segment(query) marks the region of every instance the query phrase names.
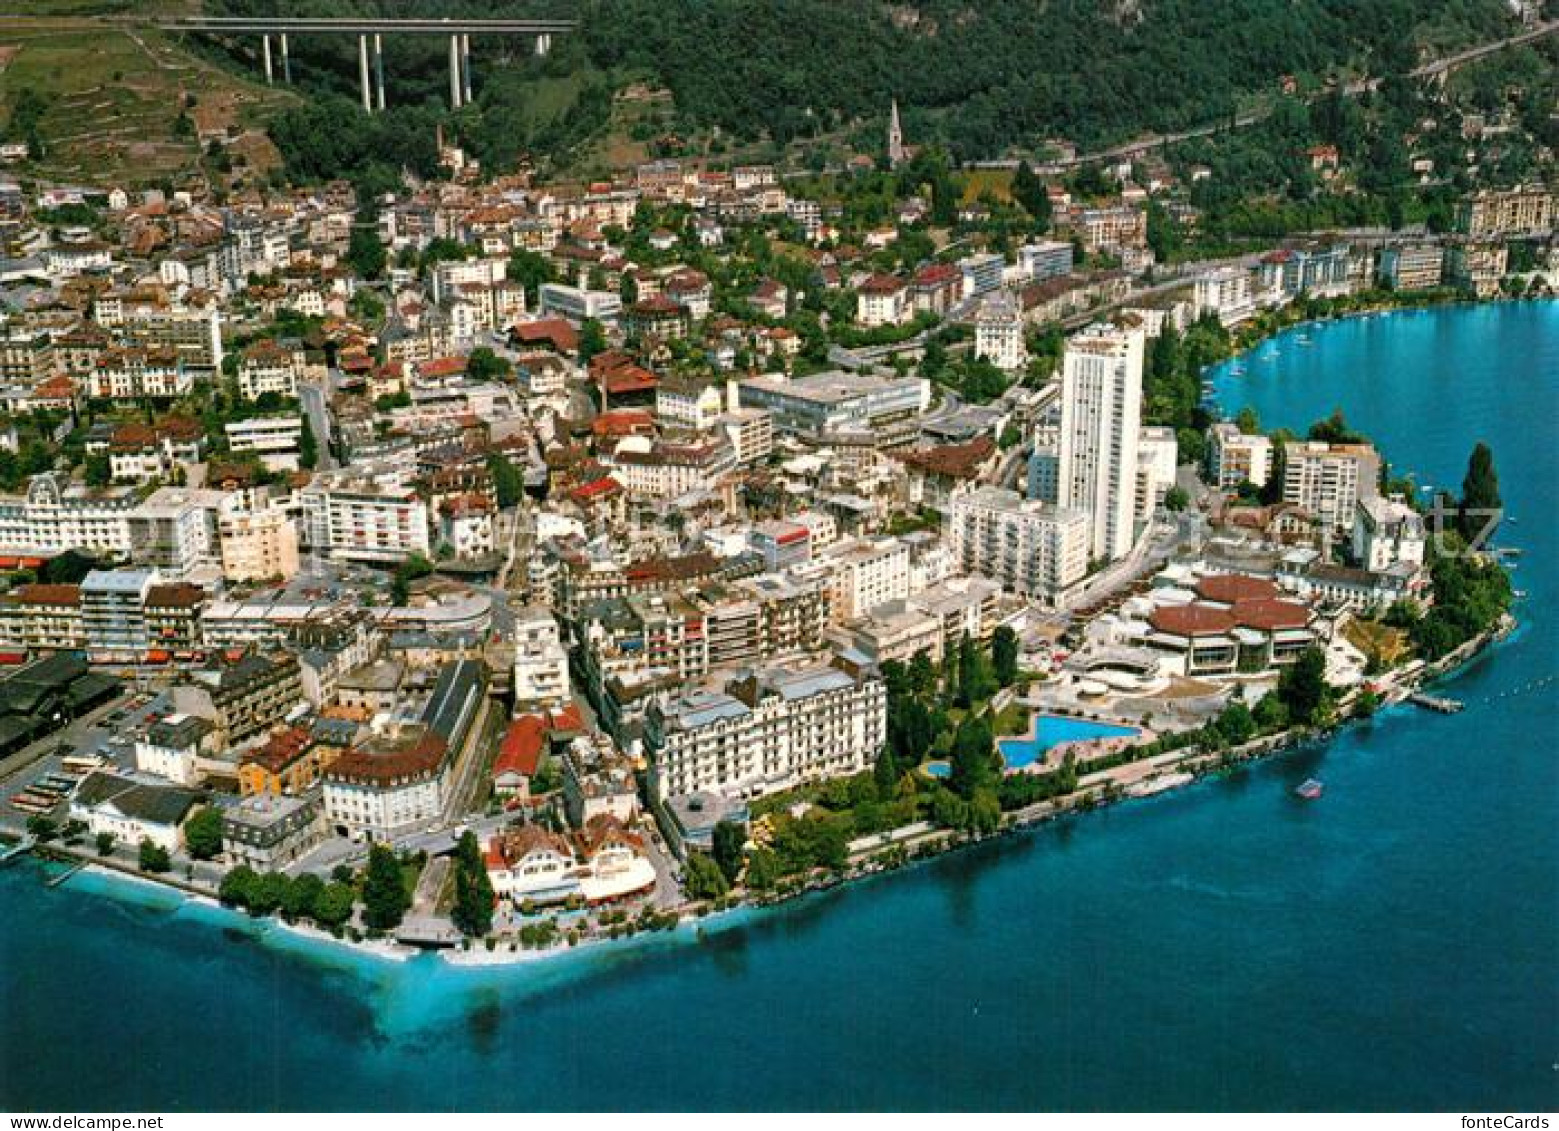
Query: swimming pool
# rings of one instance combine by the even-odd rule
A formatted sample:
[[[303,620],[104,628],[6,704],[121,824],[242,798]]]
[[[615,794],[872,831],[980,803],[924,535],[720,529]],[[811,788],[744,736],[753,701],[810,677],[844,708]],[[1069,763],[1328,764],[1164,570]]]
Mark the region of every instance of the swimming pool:
[[[1066,742],[1135,736],[1141,732],[1136,728],[1053,715],[1038,715],[1032,720],[1029,737],[1000,739],[997,744],[1009,769],[1021,769],[1044,757],[1045,752],[1053,747]]]

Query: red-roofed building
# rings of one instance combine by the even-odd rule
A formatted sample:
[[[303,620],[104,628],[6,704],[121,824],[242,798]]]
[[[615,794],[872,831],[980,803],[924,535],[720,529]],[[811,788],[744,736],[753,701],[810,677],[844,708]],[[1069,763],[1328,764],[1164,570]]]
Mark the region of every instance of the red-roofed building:
[[[511,722],[500,744],[492,769],[493,792],[499,797],[526,800],[530,795],[530,783],[536,774],[548,747],[546,719],[541,715],[522,715]]]
[[[599,414],[591,423],[591,432],[599,438],[619,438],[632,435],[653,435],[655,430],[654,416],[651,412],[635,409],[618,409]]]
[[[1149,631],[1143,643],[1173,657],[1172,667],[1187,676],[1255,675],[1292,662],[1317,640],[1313,612],[1305,605],[1278,597],[1276,587],[1262,579],[1231,575],[1204,578],[1197,585],[1198,592],[1220,600],[1201,600],[1182,605],[1160,605],[1148,614]]]
[[[886,274],[874,274],[861,283],[857,291],[857,323],[868,328],[886,325],[896,325],[910,320],[915,314],[914,304],[910,300],[908,287],[902,279]]]
[[[1276,598],[1279,594],[1278,587],[1270,580],[1239,574],[1219,574],[1201,578],[1195,585],[1196,592],[1205,602],[1226,606],[1231,606],[1242,601]]]
[[[958,303],[962,296],[962,273],[956,265],[936,263],[925,266],[914,275],[911,285],[911,293],[914,307],[917,312],[930,312],[942,315]]]
[[[527,348],[549,347],[558,352],[572,355],[578,351],[578,331],[566,320],[559,318],[549,318],[532,322],[515,324],[509,331],[511,342],[520,347]]]

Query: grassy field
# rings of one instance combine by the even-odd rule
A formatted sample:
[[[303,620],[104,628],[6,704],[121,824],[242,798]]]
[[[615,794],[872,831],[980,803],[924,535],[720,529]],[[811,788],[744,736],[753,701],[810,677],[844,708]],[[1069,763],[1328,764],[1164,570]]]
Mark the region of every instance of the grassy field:
[[[190,114],[202,136],[226,135],[237,126],[238,150],[262,171],[275,154],[256,129],[266,113],[292,96],[231,74],[191,55],[174,39],[158,31],[80,18],[44,16],[0,30],[0,57],[6,57],[0,76],[0,118],[6,118],[22,90],[33,89],[48,100],[40,127],[48,150],[44,159],[19,171],[47,178],[88,183],[140,185],[199,168],[200,142],[175,136],[174,125],[188,95],[196,100]],[[55,0],[50,8],[69,7]]]
[[[1010,190],[1013,174],[1012,170],[1002,169],[975,169],[964,174],[962,202],[967,204],[975,202],[988,195],[1000,203],[1010,203],[1012,198]]]
[[[1349,621],[1344,630],[1345,638],[1367,656],[1376,655],[1387,665],[1396,665],[1407,658],[1410,648],[1406,633],[1402,630],[1374,622],[1355,618]]]

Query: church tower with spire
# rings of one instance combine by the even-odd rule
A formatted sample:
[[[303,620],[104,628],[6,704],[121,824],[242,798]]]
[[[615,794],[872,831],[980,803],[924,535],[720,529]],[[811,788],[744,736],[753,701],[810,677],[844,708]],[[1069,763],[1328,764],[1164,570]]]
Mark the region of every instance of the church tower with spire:
[[[890,167],[896,167],[905,161],[907,155],[905,151],[898,105],[895,97],[891,104],[890,116],[887,135],[887,156]]]

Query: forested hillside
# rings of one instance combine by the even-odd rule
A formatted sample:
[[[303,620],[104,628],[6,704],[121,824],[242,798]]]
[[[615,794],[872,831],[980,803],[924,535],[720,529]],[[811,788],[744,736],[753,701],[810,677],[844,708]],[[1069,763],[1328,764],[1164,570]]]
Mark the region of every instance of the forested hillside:
[[[524,15],[565,14],[581,19],[580,33],[557,40],[551,59],[530,59],[525,43],[474,42],[477,101],[457,122],[461,139],[489,163],[508,165],[519,151],[567,155],[608,124],[614,92],[635,79],[668,89],[674,98],[651,127],[680,138],[717,128],[730,140],[838,139],[864,129],[879,131],[890,98],[899,99],[911,141],[939,143],[960,161],[995,156],[1058,136],[1084,145],[1219,119],[1290,73],[1312,86],[1337,73],[1401,73],[1425,54],[1501,34],[1512,27],[1508,5],[1497,0],[939,0],[894,4],[864,0],[548,0],[524,7]],[[428,158],[426,128],[441,109],[447,55],[437,40],[388,40],[392,112],[376,129],[348,138],[337,121],[356,82],[355,43],[311,38],[293,46],[304,86],[341,97],[284,115],[274,136],[302,176],[375,160],[418,167]],[[277,12],[311,15],[403,11],[393,0],[219,0],[211,6],[230,13]],[[516,15],[516,5],[499,0],[427,0],[418,14]]]

